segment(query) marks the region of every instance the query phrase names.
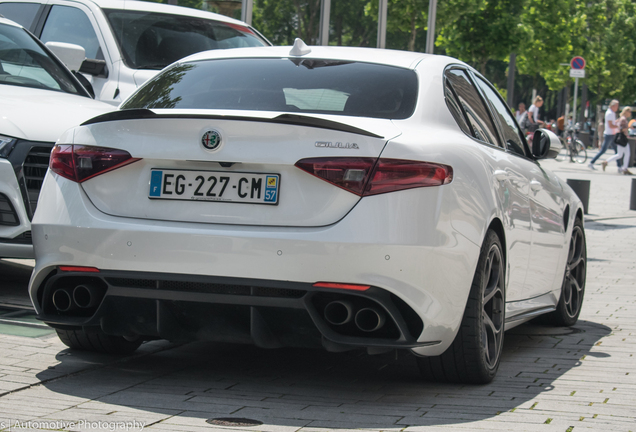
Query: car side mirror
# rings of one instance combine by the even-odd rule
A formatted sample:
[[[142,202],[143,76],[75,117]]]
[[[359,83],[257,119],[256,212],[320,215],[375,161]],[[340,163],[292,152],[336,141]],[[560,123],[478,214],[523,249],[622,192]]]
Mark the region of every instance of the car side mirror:
[[[57,56],[60,61],[69,69],[73,71],[79,70],[86,57],[85,54],[85,49],[79,45],[60,42],[46,42],[46,47]]]
[[[546,129],[537,129],[534,133],[532,141],[532,152],[535,159],[541,159],[556,158],[562,148],[561,142],[557,135]]]
[[[108,77],[108,69],[106,68],[106,64],[105,60],[89,59],[85,59],[79,68],[79,72],[85,73],[91,75],[106,78]]]

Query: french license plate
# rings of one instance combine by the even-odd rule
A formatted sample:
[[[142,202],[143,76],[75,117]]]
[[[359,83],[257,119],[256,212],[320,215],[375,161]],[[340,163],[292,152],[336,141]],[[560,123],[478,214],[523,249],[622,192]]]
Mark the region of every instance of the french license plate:
[[[161,199],[199,201],[216,201],[238,203],[269,204],[276,205],[278,201],[280,178],[279,174],[269,174],[234,172],[173,170],[165,169],[151,169],[149,199]]]

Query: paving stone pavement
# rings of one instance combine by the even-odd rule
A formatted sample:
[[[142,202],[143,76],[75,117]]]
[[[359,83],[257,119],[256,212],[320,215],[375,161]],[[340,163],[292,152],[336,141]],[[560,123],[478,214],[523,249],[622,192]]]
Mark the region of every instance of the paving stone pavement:
[[[33,338],[0,335],[0,431],[51,430],[79,431],[114,430],[144,430],[171,431],[251,430],[266,431],[386,430],[427,431],[445,430],[508,431],[636,431],[636,274],[634,258],[636,247],[636,211],[629,211],[630,177],[617,175],[615,166],[604,173],[565,162],[547,161],[542,164],[563,178],[591,179],[590,213],[586,218],[588,257],[586,297],[580,320],[573,328],[553,329],[530,323],[507,332],[500,372],[492,384],[481,386],[431,384],[419,380],[413,358],[405,353],[369,357],[362,352],[334,353],[297,349],[263,350],[254,347],[204,343],[177,345],[158,341],[144,344],[135,355],[119,358],[95,354],[70,352],[53,336]],[[225,427],[208,425],[206,418],[235,417],[259,420],[264,425],[251,427]]]

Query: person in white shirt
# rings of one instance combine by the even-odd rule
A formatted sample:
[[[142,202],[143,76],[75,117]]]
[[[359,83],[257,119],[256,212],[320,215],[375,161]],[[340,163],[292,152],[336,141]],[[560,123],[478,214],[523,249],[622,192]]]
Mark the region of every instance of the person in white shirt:
[[[628,168],[631,156],[630,146],[628,142],[626,145],[620,145],[617,143],[617,151],[615,155],[602,162],[602,167],[604,172],[609,162],[621,159],[623,160],[622,166],[619,165],[619,173],[628,175],[632,175]],[[619,131],[618,133],[628,134],[628,119],[631,118],[631,108],[627,106],[622,110],[620,118],[615,123],[618,127]]]
[[[527,114],[525,105],[522,101],[518,106],[518,109],[515,114],[516,119],[518,124],[521,125],[523,117]]]
[[[608,149],[614,141],[616,135],[619,131],[618,125],[616,123],[616,113],[619,107],[619,100],[612,100],[608,109],[605,114],[605,122],[604,141],[600,150],[594,158],[593,158],[588,166],[590,169],[595,170],[594,164]]]
[[[538,95],[534,100],[534,102],[528,110],[528,125],[529,123],[528,131],[533,132],[544,124],[544,122],[540,120],[539,110],[543,104],[543,99]]]

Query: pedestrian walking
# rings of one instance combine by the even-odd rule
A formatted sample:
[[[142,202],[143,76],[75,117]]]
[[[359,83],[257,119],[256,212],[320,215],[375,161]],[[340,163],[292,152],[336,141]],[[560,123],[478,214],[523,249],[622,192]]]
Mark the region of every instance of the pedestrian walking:
[[[605,114],[604,131],[604,140],[601,148],[597,155],[593,158],[588,166],[590,169],[595,170],[594,163],[604,154],[614,141],[616,135],[619,131],[616,122],[616,113],[619,107],[619,100],[612,100]]]
[[[626,107],[621,111],[621,115],[617,123],[616,121],[619,131],[615,136],[615,143],[617,147],[617,153],[605,161],[602,162],[602,167],[604,172],[609,162],[623,158],[622,167],[619,167],[619,173],[628,175],[632,175],[628,168],[631,157],[631,151],[627,135],[628,135],[628,120],[631,116],[632,112],[630,107]]]
[[[516,119],[518,124],[521,125],[524,116],[527,115],[525,104],[522,102],[518,104],[518,109],[515,114]]]
[[[564,131],[565,127],[565,115],[561,115],[557,120],[557,135],[559,136],[563,136]]]
[[[605,130],[604,123],[605,122],[604,115],[600,115],[600,117],[598,121],[597,126],[596,140],[595,147],[600,149],[603,141],[604,131]]]
[[[528,131],[532,132],[536,131],[544,122],[540,120],[539,110],[543,104],[543,99],[538,95],[534,100],[534,102],[528,110]]]

